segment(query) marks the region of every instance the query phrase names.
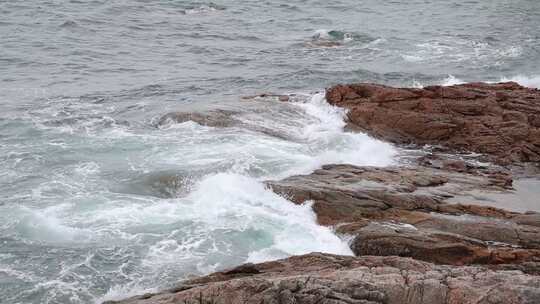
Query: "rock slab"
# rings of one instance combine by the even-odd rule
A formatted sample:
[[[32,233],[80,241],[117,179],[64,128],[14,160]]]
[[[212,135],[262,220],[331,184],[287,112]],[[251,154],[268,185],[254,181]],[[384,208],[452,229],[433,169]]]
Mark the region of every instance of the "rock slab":
[[[155,294],[149,294],[106,304],[179,304],[191,303],[236,304],[241,303],[254,304],[433,304],[535,304],[540,302],[540,277],[528,275],[516,270],[499,270],[495,271],[480,267],[468,266],[454,267],[434,264],[401,257],[381,257],[373,256],[353,257],[314,253],[308,255],[296,256],[282,260],[253,265],[249,264],[231,270],[184,282],[171,290]]]

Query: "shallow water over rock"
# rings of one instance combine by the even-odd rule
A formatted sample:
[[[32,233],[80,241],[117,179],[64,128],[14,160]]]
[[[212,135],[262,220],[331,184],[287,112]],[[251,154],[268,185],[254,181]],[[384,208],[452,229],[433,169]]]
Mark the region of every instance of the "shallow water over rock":
[[[448,200],[450,202],[460,202],[467,201],[476,204],[486,206],[491,206],[517,212],[528,212],[526,211],[540,212],[540,181],[536,178],[523,178],[512,181],[514,190],[502,192],[479,191],[475,190],[467,191]]]

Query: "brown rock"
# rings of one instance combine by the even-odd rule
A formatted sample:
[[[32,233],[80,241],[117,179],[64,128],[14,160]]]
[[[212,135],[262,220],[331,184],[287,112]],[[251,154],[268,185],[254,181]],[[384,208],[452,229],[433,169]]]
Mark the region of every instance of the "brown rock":
[[[472,83],[448,87],[433,86],[422,89],[402,88],[393,88],[381,85],[365,84],[338,85],[327,90],[326,97],[329,103],[350,109],[348,118],[356,127],[378,137],[398,143],[432,144],[441,145],[457,150],[464,150],[488,154],[495,161],[502,164],[509,164],[515,162],[540,162],[540,156],[540,90],[524,88],[514,82],[496,84]]]
[[[401,257],[378,257],[374,256],[352,257],[315,253],[254,265],[260,272],[240,278],[223,272],[185,282],[180,287],[173,290],[136,297],[113,303],[122,304],[170,304],[199,303],[232,304],[240,303],[267,304],[289,303],[306,304],[355,304],[465,304],[488,303],[492,304],[525,303],[536,303],[540,297],[540,277],[526,274],[518,270],[492,270],[482,267],[460,266],[443,266]]]
[[[388,256],[393,255],[413,258],[436,263],[457,265],[476,264],[499,264],[520,263],[526,261],[540,262],[540,250],[527,250],[510,247],[490,246],[487,242],[443,230],[426,229],[419,226],[406,225],[390,222],[373,222],[356,231],[351,247],[355,255],[367,255]],[[482,229],[481,224],[475,224]]]
[[[287,95],[279,95],[278,98],[278,100],[284,102],[289,101],[290,97]]]

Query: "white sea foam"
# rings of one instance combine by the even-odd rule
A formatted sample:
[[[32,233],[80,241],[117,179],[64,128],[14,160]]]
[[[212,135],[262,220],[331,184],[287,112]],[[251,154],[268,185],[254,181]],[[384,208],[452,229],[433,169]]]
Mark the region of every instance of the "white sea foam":
[[[518,83],[523,86],[533,88],[540,88],[540,76],[532,76],[516,75],[518,76],[506,77],[501,77],[499,82],[504,82],[513,81]],[[452,75],[447,75],[449,76],[442,81],[441,85],[448,86],[466,83],[464,80],[457,78]],[[497,81],[486,81],[489,83],[494,83]]]
[[[264,187],[262,183],[248,177],[222,173],[204,179],[190,196],[202,217],[208,224],[224,227],[242,227],[239,229],[246,229],[263,230],[272,235],[272,246],[251,252],[248,261],[258,261],[317,251],[341,254],[352,254],[347,245],[328,228],[316,224],[316,217],[309,204],[295,205]]]
[[[167,283],[167,278],[179,280],[178,273],[207,273],[225,266],[230,267],[241,262],[260,262],[314,251],[348,255],[353,254],[345,241],[336,236],[330,228],[318,225],[310,204],[296,205],[266,188],[263,183],[254,178],[232,173],[216,173],[204,177],[187,197],[174,199],[146,201],[130,201],[105,208],[98,206],[86,211],[79,210],[75,220],[78,224],[92,227],[93,242],[106,243],[144,245],[148,248],[137,268],[137,273],[129,275],[132,283],[115,285],[100,300],[117,299],[139,293],[149,287]],[[65,231],[65,226],[55,221],[42,228],[45,233],[52,233],[52,237]],[[60,278],[41,288],[56,288],[66,283]],[[77,274],[78,266],[64,271]],[[73,239],[77,235],[68,230],[68,237]],[[70,285],[66,292],[70,292],[76,287]]]
[[[346,42],[350,42],[354,40],[354,36],[352,33],[339,31],[335,30],[319,29],[314,32],[312,36],[312,40],[325,40],[327,41],[332,40],[336,40]]]
[[[523,86],[533,88],[540,88],[540,76],[536,75],[527,76],[521,75],[509,77],[501,77],[499,81],[484,81],[488,83],[503,82],[513,81]],[[439,83],[439,85],[446,86],[450,86],[454,85],[463,84],[467,82],[467,81],[461,79],[449,74],[446,78],[442,79]],[[414,80],[412,82],[412,87],[417,88],[422,88],[425,86],[421,82]]]
[[[79,242],[83,241],[88,238],[87,231],[64,224],[56,215],[61,205],[41,210],[28,208],[24,207],[20,207],[20,214],[17,215],[18,219],[15,227],[22,236],[29,240],[52,243]]]
[[[346,110],[331,105],[327,103],[322,93],[312,95],[308,102],[296,104],[300,107],[310,116],[315,118],[315,122],[307,124],[302,128],[303,137],[308,141],[309,145],[323,147],[318,154],[313,157],[312,163],[306,166],[306,170],[298,170],[303,171],[312,170],[324,164],[335,163],[345,163],[357,165],[365,165],[382,166],[391,164],[396,154],[395,148],[390,144],[371,138],[365,134],[348,132],[344,132],[345,122]]]
[[[326,29],[319,29],[315,31],[312,36],[313,39],[330,39],[331,37],[329,33],[330,31]]]
[[[448,77],[443,80],[441,84],[443,86],[451,86],[465,83],[466,82],[452,75],[448,75]]]

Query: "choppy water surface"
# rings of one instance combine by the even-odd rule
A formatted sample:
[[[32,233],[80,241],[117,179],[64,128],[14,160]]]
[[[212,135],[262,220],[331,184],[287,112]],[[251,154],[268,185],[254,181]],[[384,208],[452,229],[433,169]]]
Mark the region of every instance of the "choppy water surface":
[[[309,1],[95,1],[0,1],[0,303],[92,303],[166,286],[180,279],[248,261],[260,261],[313,251],[350,254],[346,242],[334,235],[330,229],[318,226],[310,206],[297,206],[267,190],[262,181],[308,172],[326,163],[385,165],[393,162],[395,148],[361,134],[343,133],[343,111],[326,105],[321,95],[313,93],[337,82],[368,81],[407,86],[477,80],[492,81],[511,79],[532,87],[540,85],[540,2],[533,0],[503,1]],[[223,128],[204,126],[191,122],[156,125],[162,115],[176,111],[199,111],[219,108],[240,123]],[[240,96],[267,91],[298,94],[294,103],[280,103],[272,100],[240,101]]]

